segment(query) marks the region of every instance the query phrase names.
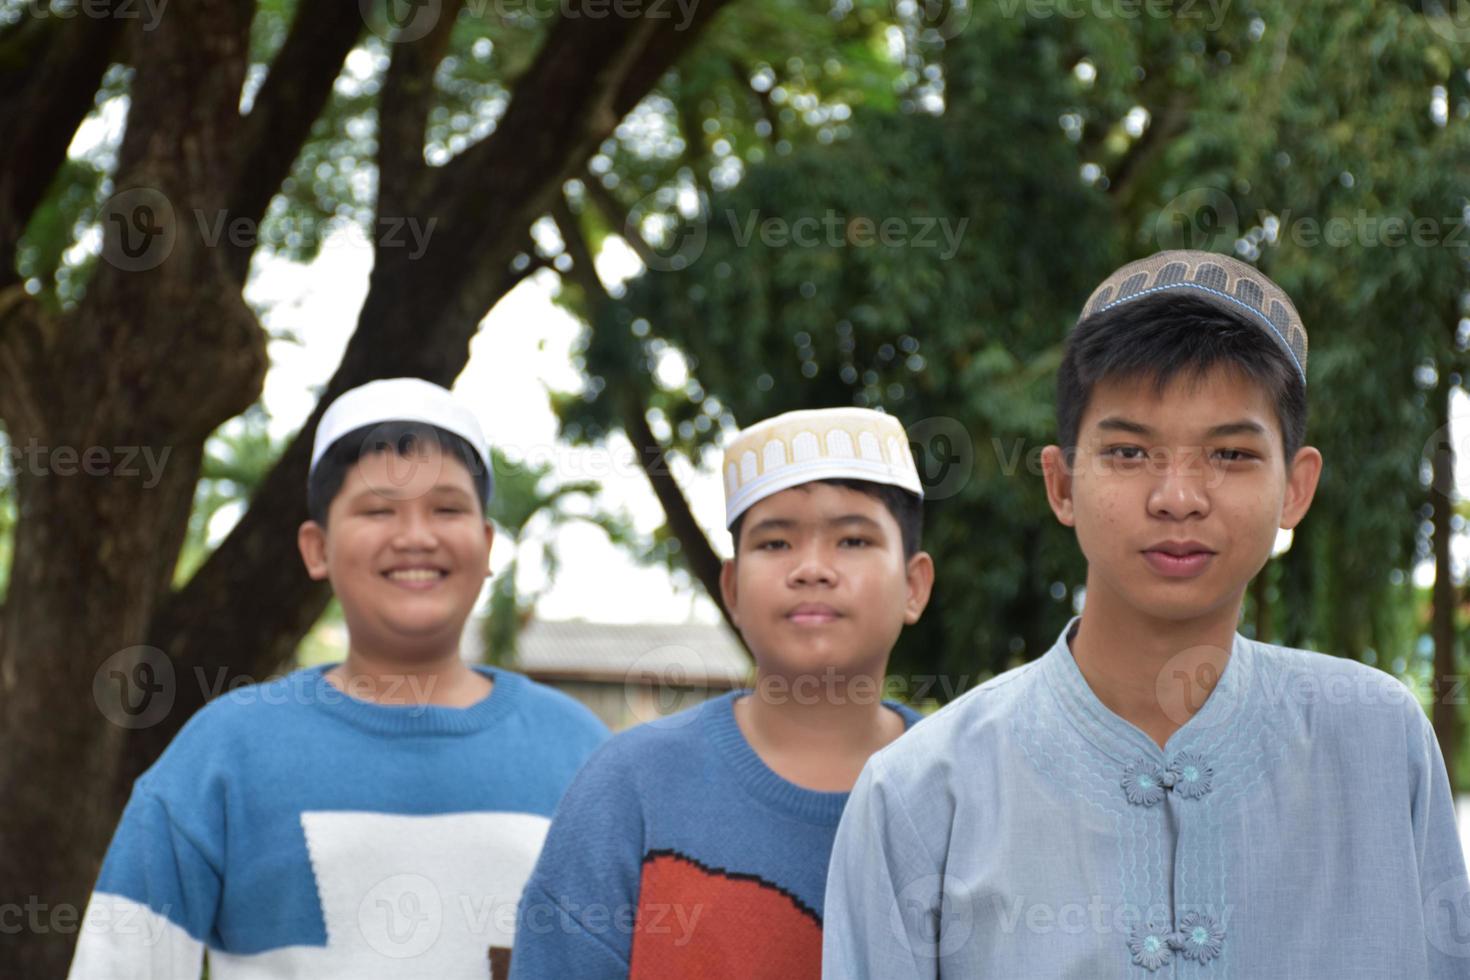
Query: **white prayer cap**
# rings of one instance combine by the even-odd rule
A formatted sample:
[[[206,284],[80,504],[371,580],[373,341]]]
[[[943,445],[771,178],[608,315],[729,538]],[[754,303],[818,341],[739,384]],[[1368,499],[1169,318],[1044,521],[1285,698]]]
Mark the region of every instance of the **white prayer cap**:
[[[760,500],[803,483],[829,479],[855,479],[900,487],[922,498],[923,490],[905,431],[897,418],[871,409],[846,407],[787,412],[755,424],[740,433],[725,450],[723,470],[726,500],[726,529],[743,513]]]
[[[311,473],[328,449],[343,436],[360,428],[394,422],[424,423],[438,427],[461,437],[472,447],[489,474],[490,465],[488,445],[475,415],[445,388],[419,378],[401,377],[372,381],[347,391],[334,400],[323,415],[316,432],[310,468]]]

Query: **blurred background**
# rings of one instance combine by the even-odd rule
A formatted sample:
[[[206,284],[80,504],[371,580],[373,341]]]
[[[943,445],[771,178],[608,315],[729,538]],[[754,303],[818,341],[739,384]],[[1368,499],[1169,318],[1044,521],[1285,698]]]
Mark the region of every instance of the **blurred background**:
[[[414,374],[451,386],[478,411],[496,451],[494,575],[466,632],[465,653],[564,687],[618,728],[743,683],[750,662],[710,592],[730,541],[723,529],[718,450],[737,426],[786,409],[856,403],[894,413],[908,426],[927,489],[925,544],[939,568],[934,603],[894,652],[891,693],[930,707],[1044,651],[1082,603],[1083,565],[1070,532],[1053,522],[1039,480],[1039,450],[1053,438],[1052,379],[1065,337],[1091,287],[1121,262],[1164,248],[1208,248],[1258,264],[1294,297],[1311,336],[1309,437],[1328,462],[1314,508],[1248,590],[1243,634],[1362,660],[1408,682],[1430,715],[1457,787],[1470,780],[1465,663],[1470,330],[1470,4],[1457,0],[95,0],[0,0],[0,822],[0,902],[27,918],[5,976],[63,976],[79,913],[130,785],[209,696],[345,652],[340,613],[295,553],[312,426],[335,394],[375,377]]]

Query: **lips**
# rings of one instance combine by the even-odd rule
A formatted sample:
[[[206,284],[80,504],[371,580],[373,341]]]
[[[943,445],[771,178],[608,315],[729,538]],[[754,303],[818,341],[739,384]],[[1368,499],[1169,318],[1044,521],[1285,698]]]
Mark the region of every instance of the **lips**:
[[[1217,553],[1200,542],[1188,540],[1184,541],[1167,541],[1156,543],[1142,552],[1144,558],[1156,572],[1167,577],[1176,578],[1189,578],[1204,573]]]
[[[811,626],[828,624],[840,618],[841,614],[834,608],[828,605],[819,603],[803,603],[792,609],[787,615],[787,619],[799,626]]]

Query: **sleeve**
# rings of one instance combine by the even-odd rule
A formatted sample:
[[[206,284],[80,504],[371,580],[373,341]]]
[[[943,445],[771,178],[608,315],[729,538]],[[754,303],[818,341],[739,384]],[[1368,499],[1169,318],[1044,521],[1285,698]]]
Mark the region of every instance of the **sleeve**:
[[[541,854],[520,900],[510,973],[511,980],[547,980],[565,977],[592,980],[627,978],[639,890],[643,844],[643,821],[635,774],[622,764],[616,738],[591,758],[573,781],[556,810]]]
[[[218,865],[172,821],[162,800],[139,783],[125,809],[102,866],[98,880],[81,924],[69,976],[71,980],[177,980],[200,977],[204,943],[213,927],[220,894]]]
[[[938,977],[944,936],[942,876],[891,783],[885,779],[881,756],[873,756],[866,765],[846,805],[835,840],[826,889],[822,976],[828,980],[912,980]]]
[[[1470,975],[1470,887],[1447,772],[1434,730],[1417,702],[1409,699],[1413,716],[1409,733],[1413,833],[1426,928],[1428,976],[1432,980],[1463,980]]]

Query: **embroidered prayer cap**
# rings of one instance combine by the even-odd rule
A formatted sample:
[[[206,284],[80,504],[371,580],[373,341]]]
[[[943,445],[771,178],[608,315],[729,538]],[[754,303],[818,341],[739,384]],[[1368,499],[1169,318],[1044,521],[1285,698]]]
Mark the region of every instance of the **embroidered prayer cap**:
[[[753,425],[736,436],[725,451],[723,468],[726,500],[726,527],[732,526],[737,518],[758,501],[800,484],[827,479],[855,479],[900,487],[922,498],[923,491],[906,433],[897,418],[871,409],[848,407],[787,412]]]
[[[334,400],[323,415],[317,428],[309,472],[313,472],[326,451],[343,436],[360,428],[394,422],[414,422],[436,426],[463,438],[477,454],[487,473],[491,473],[488,445],[474,413],[443,387],[419,378],[401,377],[372,381],[347,391]]]
[[[1190,294],[1259,326],[1288,355],[1305,385],[1308,347],[1307,334],[1298,313],[1287,294],[1259,270],[1232,257],[1201,251],[1171,250],[1130,263],[1113,272],[1090,296],[1079,320],[1139,299],[1164,293]]]

